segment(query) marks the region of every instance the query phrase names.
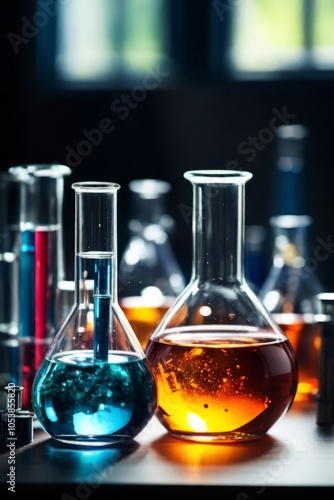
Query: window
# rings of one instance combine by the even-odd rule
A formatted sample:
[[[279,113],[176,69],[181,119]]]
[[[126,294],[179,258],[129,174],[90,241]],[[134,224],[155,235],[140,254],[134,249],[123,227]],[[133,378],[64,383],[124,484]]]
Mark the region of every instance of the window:
[[[266,79],[272,78],[285,79],[297,75],[306,77],[324,75],[332,77],[334,73],[334,0],[68,0],[58,0],[57,13],[46,27],[39,32],[39,75],[48,89],[55,86],[70,89],[90,88],[94,90],[101,88],[117,88],[136,84],[154,67],[169,75],[188,82],[205,81],[218,77],[231,79],[246,78]],[[175,79],[169,77],[159,88],[172,84]],[[38,0],[41,8],[47,0]]]
[[[54,20],[54,31],[55,35],[51,73],[55,75],[55,79],[64,86],[77,88],[84,86],[99,87],[104,81],[106,85],[115,87],[121,83],[134,81],[150,69],[159,65],[165,68],[171,63],[167,20],[169,15],[168,8],[168,0],[71,0],[59,2],[57,15]],[[42,46],[40,53],[45,56],[45,50]],[[45,43],[41,36],[41,46]]]
[[[300,72],[321,71],[334,69],[334,0],[236,0],[229,5],[235,4],[233,10],[231,10],[232,20],[231,38],[227,61],[231,69],[237,74],[246,76],[251,74],[267,76],[279,71],[281,77]]]

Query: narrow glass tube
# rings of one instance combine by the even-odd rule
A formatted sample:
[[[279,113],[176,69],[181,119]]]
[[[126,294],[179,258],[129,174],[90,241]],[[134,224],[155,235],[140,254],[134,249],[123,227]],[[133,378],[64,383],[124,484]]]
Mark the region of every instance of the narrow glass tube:
[[[19,245],[18,239],[19,215],[17,207],[19,206],[19,192],[20,184],[15,178],[6,172],[0,173],[0,408],[5,408],[6,404],[6,395],[4,387],[11,383],[18,384],[21,379],[21,369],[19,353],[18,330],[18,279]]]
[[[86,279],[93,279],[94,317],[94,334],[93,347],[95,360],[107,361],[109,348],[109,331],[112,327],[112,316],[111,312],[112,301],[116,299],[115,268],[116,250],[113,245],[117,238],[114,232],[115,222],[114,195],[113,190],[108,186],[89,184],[89,188],[84,184],[77,183],[72,187],[76,190],[77,196],[76,241],[77,264],[76,268],[77,276],[81,284],[76,290],[79,294],[78,301],[85,302],[82,294],[86,293],[87,287],[85,283]]]

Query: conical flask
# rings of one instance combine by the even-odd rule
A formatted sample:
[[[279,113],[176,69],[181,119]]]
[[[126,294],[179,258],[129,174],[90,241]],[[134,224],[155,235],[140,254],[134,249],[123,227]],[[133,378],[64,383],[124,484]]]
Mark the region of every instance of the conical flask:
[[[192,220],[193,248],[192,271],[190,281],[158,326],[148,342],[146,354],[156,377],[158,396],[157,418],[172,436],[196,441],[230,443],[260,438],[287,412],[293,402],[298,380],[295,354],[286,336],[278,327],[244,279],[244,208],[245,184],[252,176],[250,172],[220,170],[197,170],[185,172],[184,176],[193,186],[193,211]]]
[[[64,187],[64,178],[71,174],[71,169],[65,165],[53,164],[30,164],[17,166],[9,168],[9,173],[20,182],[20,200],[19,247],[18,295],[17,300],[19,305],[18,320],[22,377],[20,383],[25,389],[22,394],[22,407],[31,409],[31,388],[35,374],[42,361],[56,331],[56,321],[55,317],[58,282],[64,279],[64,253],[62,213],[63,209]]]
[[[323,291],[320,283],[315,272],[318,266],[316,258],[309,253],[309,230],[312,223],[312,217],[305,215],[282,215],[270,218],[274,249],[271,268],[259,292],[259,297],[280,327],[285,332],[291,343],[297,356],[299,380],[295,401],[297,403],[315,403],[319,384],[320,360],[320,347],[321,341],[320,326],[316,319],[318,304],[317,295]]]
[[[170,184],[166,181],[154,179],[138,179],[130,182],[129,187],[131,195],[132,211],[133,216],[129,223],[130,237],[122,256],[119,267],[119,302],[144,349],[150,336],[166,311],[173,303],[176,297],[184,288],[186,283],[183,274],[175,256],[168,233],[173,224],[173,220],[166,212],[166,197],[171,188]]]
[[[64,443],[91,446],[100,446],[124,443],[133,439],[146,425],[154,414],[156,407],[156,388],[154,378],[139,342],[118,303],[117,260],[116,194],[120,186],[110,182],[87,182],[74,183],[72,187],[75,192],[75,300],[73,306],[61,325],[35,377],[32,394],[33,408],[42,427],[54,438]],[[93,297],[93,304],[88,297]]]

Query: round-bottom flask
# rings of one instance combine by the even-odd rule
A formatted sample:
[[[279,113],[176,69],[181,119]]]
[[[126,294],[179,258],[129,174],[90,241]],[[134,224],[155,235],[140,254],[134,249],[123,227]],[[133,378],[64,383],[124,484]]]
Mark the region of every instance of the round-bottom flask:
[[[245,281],[243,263],[244,241],[244,185],[253,175],[247,172],[219,170],[187,171],[184,175],[193,185],[193,252],[192,275],[189,283],[166,314],[150,338],[146,350],[147,358],[155,374],[158,396],[157,418],[173,437],[197,441],[229,443],[256,439],[264,435],[290,408],[296,392],[298,377],[296,358],[290,343]]]
[[[143,429],[154,415],[156,408],[156,388],[154,378],[139,342],[118,303],[117,296],[116,211],[116,194],[120,185],[106,182],[80,182],[72,185],[76,195],[75,212],[75,303],[61,325],[35,377],[32,392],[33,408],[41,425],[53,438],[65,443],[90,446],[116,445],[131,441]]]

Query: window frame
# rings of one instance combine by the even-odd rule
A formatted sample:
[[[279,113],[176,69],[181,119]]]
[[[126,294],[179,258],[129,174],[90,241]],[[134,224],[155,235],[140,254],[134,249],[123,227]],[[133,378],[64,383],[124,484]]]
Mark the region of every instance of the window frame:
[[[334,69],[320,69],[309,66],[294,70],[264,71],[241,71],[233,67],[229,59],[232,37],[234,8],[233,1],[238,2],[242,0],[170,0],[170,57],[175,63],[176,73],[157,88],[163,90],[173,89],[187,85],[228,85],[240,82],[254,82],[275,83],[317,81],[325,80],[330,81],[334,80]],[[130,88],[139,83],[137,78],[125,80],[88,82],[79,84],[66,81],[56,78],[54,65],[56,46],[56,31],[57,14],[49,18],[47,25],[38,30],[36,43],[35,76],[39,91],[45,94],[68,94],[119,91]],[[215,7],[220,6],[225,9],[220,16]],[[36,9],[39,9],[44,0],[36,0]],[[308,4],[309,0],[303,0]]]

